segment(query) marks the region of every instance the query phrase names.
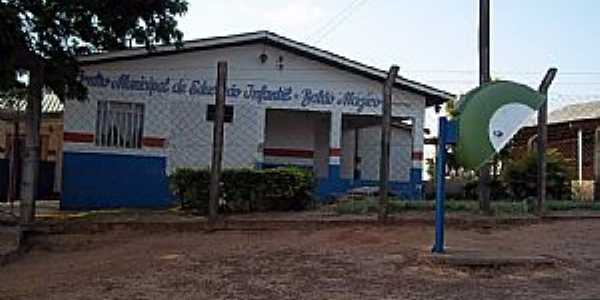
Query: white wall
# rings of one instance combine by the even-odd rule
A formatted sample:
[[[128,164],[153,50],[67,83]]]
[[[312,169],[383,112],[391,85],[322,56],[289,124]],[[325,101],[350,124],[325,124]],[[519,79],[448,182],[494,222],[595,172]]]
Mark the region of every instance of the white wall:
[[[355,160],[356,140],[356,132],[360,129],[352,128],[346,128],[342,131],[341,156],[340,160],[341,167],[340,174],[341,178],[348,179],[353,179],[354,177]]]
[[[84,67],[86,75],[95,75],[99,72],[114,81],[124,74],[129,74],[133,80],[143,76],[162,82],[169,77],[169,87],[180,81],[187,85],[187,91],[194,80],[206,81],[214,86],[217,60],[227,60],[229,64],[228,86],[248,91],[250,85],[257,87],[267,85],[270,90],[292,88],[292,98],[288,101],[264,101],[242,97],[228,97],[227,103],[235,106],[233,123],[226,124],[224,163],[225,167],[252,166],[261,159],[260,146],[264,140],[265,108],[275,108],[349,113],[367,115],[380,114],[381,106],[360,108],[350,105],[344,105],[343,97],[345,93],[350,92],[377,99],[381,98],[381,83],[269,46],[259,45],[247,45],[126,61],[114,62]],[[108,87],[90,87],[90,99],[85,102],[67,101],[65,111],[65,132],[95,134],[96,104],[98,100],[141,102],[145,103],[144,135],[148,137],[165,138],[166,144],[165,148],[121,149],[100,148],[88,143],[65,143],[65,151],[84,151],[167,156],[169,171],[179,167],[205,167],[209,164],[213,124],[205,121],[206,105],[214,102],[214,95],[191,95],[187,92],[179,94],[171,92],[151,94],[146,91],[112,89],[110,83]],[[415,119],[415,149],[422,149],[422,131],[425,98],[406,91],[395,90],[393,94],[393,116],[409,116]],[[303,92],[310,88],[315,94],[322,90],[330,92],[336,99],[331,103],[306,103]],[[262,65],[257,56],[265,52],[270,59]],[[283,69],[278,68],[277,61],[279,56],[283,57]],[[289,127],[303,127],[301,123],[289,122]],[[300,146],[310,145],[310,140],[305,140]]]
[[[358,154],[361,159],[360,167],[361,173],[361,179],[366,180],[378,180],[379,176],[381,141],[381,131],[379,126],[372,126],[359,129],[359,137]],[[412,141],[410,131],[404,129],[392,128],[390,144],[390,179],[393,181],[400,181],[405,182],[410,179],[410,168],[406,168],[411,165],[411,155]]]

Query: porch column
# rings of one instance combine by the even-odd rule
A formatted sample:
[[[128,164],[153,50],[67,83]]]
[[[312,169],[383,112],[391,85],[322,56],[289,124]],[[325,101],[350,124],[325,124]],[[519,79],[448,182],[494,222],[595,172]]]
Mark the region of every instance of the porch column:
[[[266,116],[266,110],[263,108],[256,108],[256,122],[257,130],[255,134],[256,139],[255,146],[256,144],[255,161],[255,169],[262,169],[264,166],[264,150],[265,140]]]
[[[340,168],[342,129],[342,112],[332,112],[331,114],[329,144],[329,160],[328,177],[329,179],[338,180],[341,178],[340,173],[341,172]]]
[[[342,128],[342,112],[332,112],[330,118],[329,139],[328,176],[325,178],[320,178],[318,186],[318,197],[323,201],[329,201],[339,197],[349,188],[349,180],[341,180],[341,150]]]
[[[412,160],[410,172],[411,198],[414,200],[420,200],[422,197],[422,172],[424,155],[423,150],[424,138],[423,119],[418,117],[412,117],[412,128],[411,132],[412,138],[412,147],[411,156]]]

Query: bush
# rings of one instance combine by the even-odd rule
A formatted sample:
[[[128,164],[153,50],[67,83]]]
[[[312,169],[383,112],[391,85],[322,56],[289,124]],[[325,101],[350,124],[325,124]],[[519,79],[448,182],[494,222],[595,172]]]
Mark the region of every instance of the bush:
[[[305,208],[312,202],[311,193],[313,189],[313,177],[311,172],[299,168],[288,167],[282,168],[260,170],[252,169],[232,169],[224,170],[221,177],[221,198],[225,201],[226,210],[236,213],[301,210]],[[170,177],[171,190],[181,202],[182,208],[187,209],[193,208],[201,213],[208,213],[210,171],[205,169],[178,169]]]
[[[501,176],[504,183],[507,187],[511,197],[515,199],[524,199],[528,197],[535,197],[537,193],[537,152],[534,151],[525,153],[523,156],[509,160]],[[550,199],[562,199],[570,193],[569,184],[572,172],[569,168],[569,161],[562,156],[558,151],[552,149],[547,151],[546,155],[547,169],[547,192]]]

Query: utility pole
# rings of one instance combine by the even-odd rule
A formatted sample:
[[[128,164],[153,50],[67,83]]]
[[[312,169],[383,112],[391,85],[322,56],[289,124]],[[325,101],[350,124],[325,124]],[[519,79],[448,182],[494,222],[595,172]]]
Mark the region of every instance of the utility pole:
[[[25,117],[25,131],[26,135],[25,140],[24,158],[21,182],[20,221],[22,225],[26,227],[32,224],[35,220],[35,202],[37,195],[38,178],[39,170],[40,132],[41,110],[41,104],[43,95],[44,69],[43,63],[31,63],[30,74],[30,82],[28,88],[27,103]]]
[[[226,96],[227,66],[227,62],[219,61],[217,67],[217,86],[215,104],[215,115],[213,125],[213,141],[211,169],[209,192],[209,223],[213,225],[216,221],[218,216],[218,203],[220,195],[220,186],[221,168],[223,152],[224,136],[224,120]]]
[[[390,155],[391,118],[393,85],[396,80],[397,75],[399,71],[399,67],[395,65],[392,65],[389,70],[388,75],[383,88],[383,107],[382,116],[381,139],[380,177],[379,202],[379,212],[378,217],[379,221],[385,221],[387,217],[388,198],[389,190]]]
[[[490,0],[480,0],[479,13],[480,24],[479,33],[479,57],[480,79],[480,85],[483,85],[491,81],[490,76]],[[490,200],[490,165],[486,163],[479,171],[478,194],[480,210],[487,214],[491,213]]]
[[[536,206],[536,214],[540,216],[544,213],[544,205],[546,198],[546,188],[547,184],[546,169],[546,158],[545,156],[547,140],[547,123],[548,101],[547,97],[549,88],[557,72],[557,68],[550,68],[547,72],[542,82],[539,87],[539,93],[543,95],[546,99],[540,108],[538,112],[537,143],[538,163],[537,162],[538,172],[537,180],[538,196]]]

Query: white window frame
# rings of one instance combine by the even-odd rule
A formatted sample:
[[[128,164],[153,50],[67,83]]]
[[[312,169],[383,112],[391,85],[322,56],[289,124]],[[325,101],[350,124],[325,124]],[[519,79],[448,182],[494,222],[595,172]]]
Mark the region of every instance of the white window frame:
[[[96,126],[95,145],[100,147],[119,148],[138,149],[142,148],[143,142],[144,117],[145,105],[142,103],[113,101],[105,100],[99,100],[97,103],[97,113]]]

